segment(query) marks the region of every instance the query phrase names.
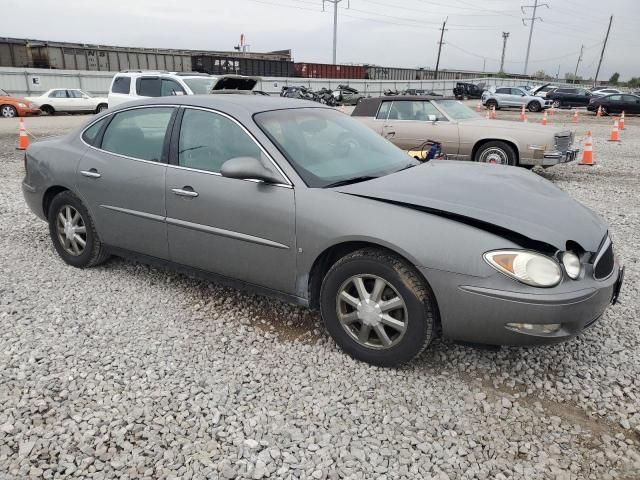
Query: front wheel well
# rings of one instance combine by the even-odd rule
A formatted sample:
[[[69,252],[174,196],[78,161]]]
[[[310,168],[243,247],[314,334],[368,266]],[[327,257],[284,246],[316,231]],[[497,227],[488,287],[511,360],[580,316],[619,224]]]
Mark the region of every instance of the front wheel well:
[[[486,138],[488,139],[483,139],[477,142],[472,149],[471,158],[472,161],[475,161],[476,154],[481,147],[487,143],[492,142],[502,142],[510,146],[514,151],[516,155],[516,165],[520,164],[519,163],[519,152],[518,148],[515,143],[511,141],[503,139],[497,138]]]
[[[44,194],[43,197],[42,207],[45,218],[48,218],[49,214],[49,210],[52,200],[60,193],[69,189],[61,186],[52,186],[47,189]]]

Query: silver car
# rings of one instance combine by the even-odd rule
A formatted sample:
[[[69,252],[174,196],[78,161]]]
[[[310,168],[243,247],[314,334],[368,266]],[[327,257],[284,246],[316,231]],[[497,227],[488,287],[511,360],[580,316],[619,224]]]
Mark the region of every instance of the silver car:
[[[407,362],[424,350],[437,332],[459,341],[500,345],[546,344],[572,338],[593,323],[618,296],[623,272],[613,250],[606,225],[598,216],[547,181],[530,172],[502,166],[442,161],[421,164],[361,123],[333,109],[309,102],[282,98],[233,95],[155,98],[129,103],[94,117],[86,126],[66,136],[34,143],[26,152],[23,191],[27,204],[36,215],[48,222],[54,248],[67,264],[80,268],[98,265],[114,254],[168,266],[319,309],[328,331],[339,345],[354,357],[383,367]]]
[[[520,108],[523,106],[532,112],[538,112],[552,106],[552,102],[518,87],[500,87],[493,91],[487,90],[483,93],[481,98],[482,104],[489,108],[493,108],[498,109],[510,107],[516,107]]]

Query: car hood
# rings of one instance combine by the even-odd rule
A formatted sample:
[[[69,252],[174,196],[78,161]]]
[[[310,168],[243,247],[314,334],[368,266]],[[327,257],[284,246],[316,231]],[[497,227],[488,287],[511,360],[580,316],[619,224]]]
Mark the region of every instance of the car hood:
[[[28,104],[29,102],[30,101],[26,98],[9,96],[1,96],[0,94],[0,102],[4,102],[10,104],[24,103]]]
[[[534,173],[515,167],[447,161],[432,161],[425,164],[372,180],[337,188],[338,192],[424,209],[433,213],[476,221],[471,223],[489,225],[518,234],[536,242],[541,242],[564,251],[569,241],[577,242],[585,251],[596,252],[607,231],[607,226],[599,216],[548,181]]]

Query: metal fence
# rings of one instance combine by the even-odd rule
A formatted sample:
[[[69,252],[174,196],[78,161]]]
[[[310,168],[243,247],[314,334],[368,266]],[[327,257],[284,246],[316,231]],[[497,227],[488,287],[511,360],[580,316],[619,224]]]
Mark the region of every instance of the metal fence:
[[[0,88],[15,96],[28,96],[37,95],[53,88],[79,88],[91,94],[106,96],[112,79],[116,72],[99,72],[68,70],[59,70],[24,68],[0,67]],[[255,88],[271,94],[279,94],[283,86],[300,85],[316,90],[325,87],[333,89],[341,85],[348,85],[355,88],[365,95],[376,96],[381,95],[386,89],[402,91],[409,89],[421,89],[435,92],[445,95],[452,95],[452,91],[458,80],[364,80],[270,77],[263,77]],[[513,86],[525,84],[527,80],[504,78],[476,78],[464,80],[473,83],[483,82],[488,85],[501,86]],[[530,80],[529,83],[541,83],[540,81]]]

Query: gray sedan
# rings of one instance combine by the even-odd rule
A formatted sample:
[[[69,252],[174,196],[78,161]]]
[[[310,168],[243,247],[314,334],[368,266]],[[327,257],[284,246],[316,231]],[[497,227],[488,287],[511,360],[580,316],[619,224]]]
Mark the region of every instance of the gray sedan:
[[[574,337],[597,320],[619,293],[623,272],[612,246],[605,223],[598,216],[547,181],[527,171],[500,166],[442,161],[421,164],[362,124],[333,109],[298,100],[254,96],[224,95],[155,98],[129,103],[94,117],[86,126],[66,136],[34,143],[26,152],[23,191],[27,204],[36,215],[48,222],[54,248],[67,264],[81,268],[99,265],[111,255],[127,256],[177,269],[319,309],[328,331],[339,345],[353,357],[384,367],[409,361],[426,348],[438,330],[454,340],[497,345],[547,344]]]

